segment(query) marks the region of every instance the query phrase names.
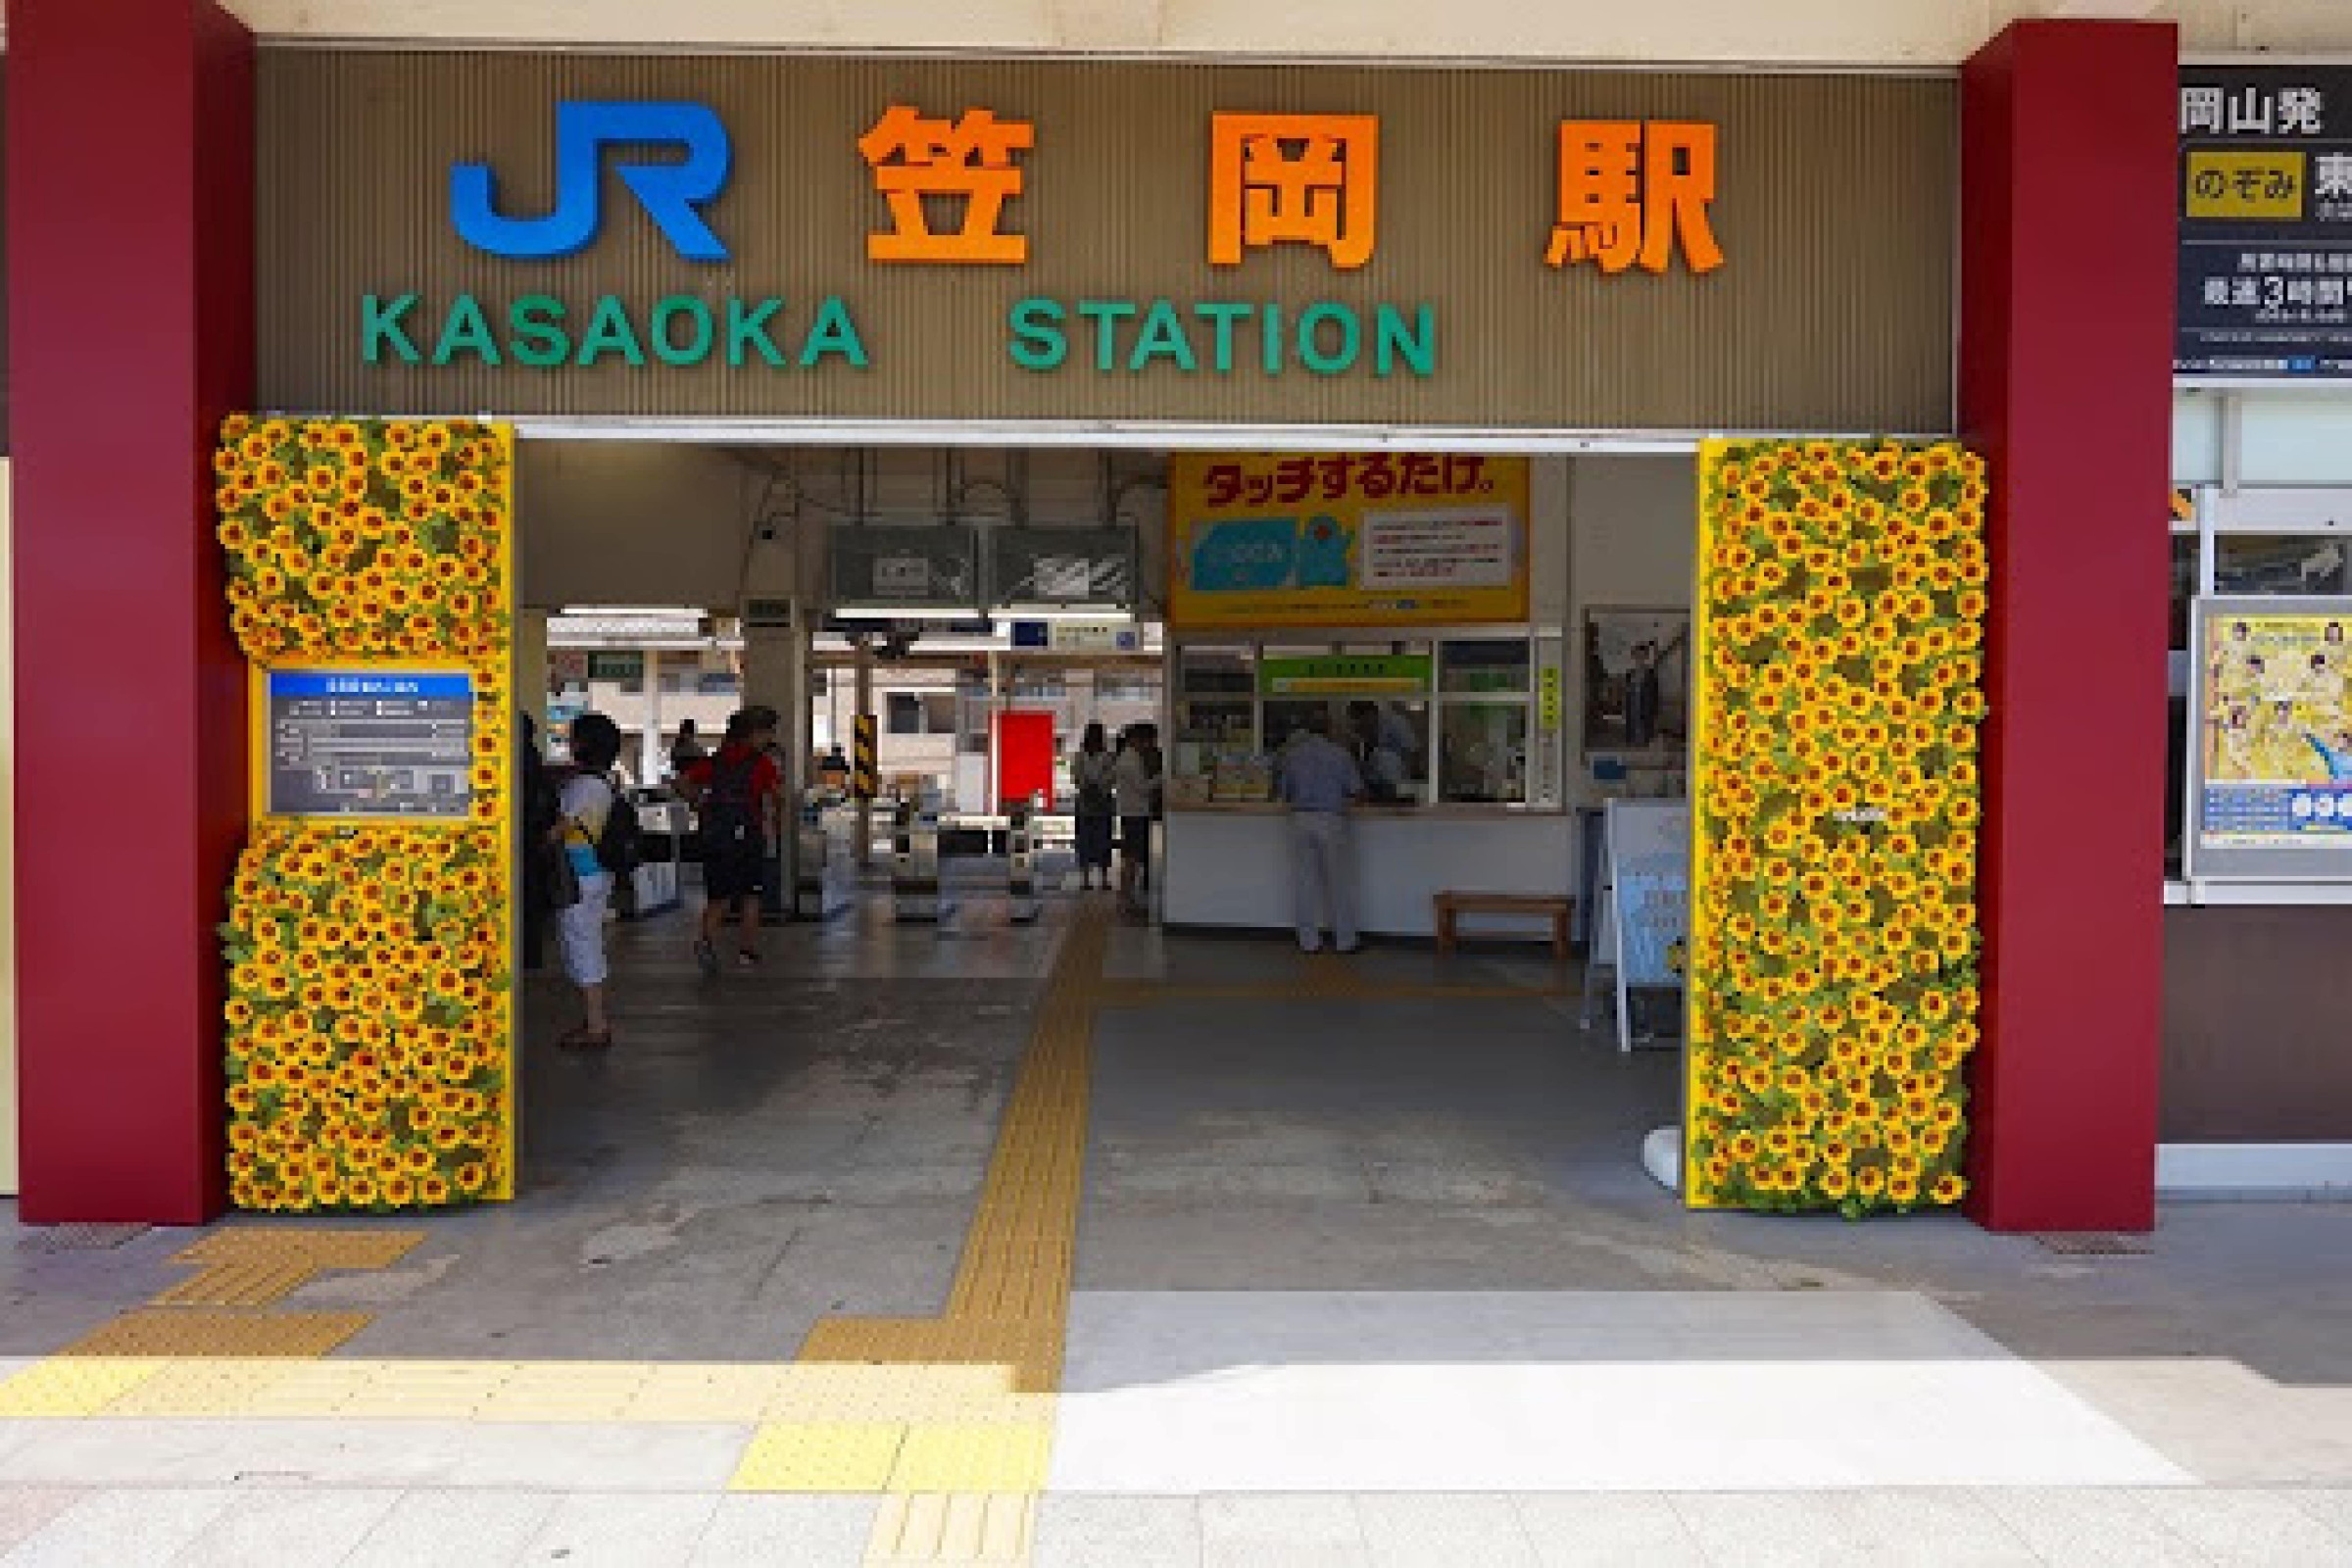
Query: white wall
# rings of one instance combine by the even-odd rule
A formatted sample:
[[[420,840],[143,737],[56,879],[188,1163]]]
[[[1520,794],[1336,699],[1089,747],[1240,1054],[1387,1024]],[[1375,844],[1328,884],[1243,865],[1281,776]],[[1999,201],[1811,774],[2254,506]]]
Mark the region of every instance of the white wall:
[[[1411,0],[1297,0],[1287,7],[1243,0],[836,0],[786,6],[767,0],[228,0],[228,7],[264,35],[382,40],[606,43],[683,47],[719,44],[878,49],[944,48],[1395,58],[1857,65],[1938,67],[1956,64],[2015,17],[2057,14],[2149,16],[2180,21],[2187,50],[2307,50],[2352,47],[2352,20],[2341,0],[1649,0],[1641,5],[1525,4],[1523,0],[1463,0],[1438,7]]]

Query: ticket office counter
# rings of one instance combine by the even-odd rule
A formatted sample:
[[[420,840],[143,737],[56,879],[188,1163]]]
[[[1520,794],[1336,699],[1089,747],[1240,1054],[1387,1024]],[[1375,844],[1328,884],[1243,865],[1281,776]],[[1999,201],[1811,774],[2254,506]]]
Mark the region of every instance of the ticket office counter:
[[[1180,644],[1171,651],[1162,917],[1168,924],[1287,931],[1293,924],[1293,869],[1286,812],[1272,798],[1280,755],[1319,711],[1333,739],[1358,756],[1371,796],[1350,814],[1359,923],[1368,934],[1431,935],[1433,894],[1449,889],[1561,896],[1574,887],[1574,829],[1560,802],[1560,639],[1523,626],[1474,629],[1400,639],[1377,631]]]

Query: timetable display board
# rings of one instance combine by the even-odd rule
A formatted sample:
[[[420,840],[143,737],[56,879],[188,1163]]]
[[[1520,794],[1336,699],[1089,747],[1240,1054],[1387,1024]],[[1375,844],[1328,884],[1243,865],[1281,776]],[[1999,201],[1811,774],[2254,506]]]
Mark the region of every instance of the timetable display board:
[[[2352,69],[2306,65],[2181,68],[2179,92],[2179,246],[2175,373],[2183,376],[2287,378],[2352,377]]]
[[[267,813],[276,816],[466,820],[470,814],[474,697],[472,676],[464,672],[383,670],[270,670],[265,676],[267,710]]]
[[[2194,605],[2193,643],[2198,662],[2198,728],[2191,756],[2193,819],[2184,865],[2192,880],[2352,881],[2352,599],[2294,596],[2203,597]]]

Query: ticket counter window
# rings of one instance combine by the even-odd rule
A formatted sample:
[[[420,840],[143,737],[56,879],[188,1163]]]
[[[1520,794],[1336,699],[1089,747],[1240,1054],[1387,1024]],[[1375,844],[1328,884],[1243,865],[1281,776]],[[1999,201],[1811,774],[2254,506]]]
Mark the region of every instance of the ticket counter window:
[[[1170,805],[1181,806],[1266,802],[1283,749],[1319,714],[1331,737],[1363,760],[1373,800],[1388,805],[1519,806],[1529,801],[1534,662],[1530,638],[1523,633],[1449,640],[1186,645],[1173,655],[1175,743],[1170,752]]]
[[[1438,799],[1445,804],[1518,804],[1527,800],[1527,765],[1533,673],[1531,646],[1525,638],[1451,640],[1440,647],[1439,682],[1443,706],[1438,760]]]

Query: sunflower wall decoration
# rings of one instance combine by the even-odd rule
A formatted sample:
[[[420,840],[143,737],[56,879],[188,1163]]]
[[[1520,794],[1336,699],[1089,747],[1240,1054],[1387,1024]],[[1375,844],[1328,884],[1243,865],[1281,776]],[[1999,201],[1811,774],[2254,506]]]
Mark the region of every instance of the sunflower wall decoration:
[[[1701,458],[1692,888],[1685,1182],[1693,1204],[1777,1210],[1837,1209],[1850,1216],[1954,1203],[1962,1197],[1967,1109],[1963,1066],[1978,1038],[1977,836],[1982,810],[1978,753],[1987,575],[1982,460],[1951,443],[1709,442]]]
[[[226,1075],[231,1200],[240,1207],[276,1211],[389,1210],[460,1203],[510,1193],[513,1161],[509,662],[511,658],[512,447],[504,429],[466,422],[226,420],[215,459],[220,540],[228,557],[228,613],[254,668],[461,669],[472,684],[470,804],[464,817],[428,823],[269,815],[258,807],[220,928],[227,966]]]

